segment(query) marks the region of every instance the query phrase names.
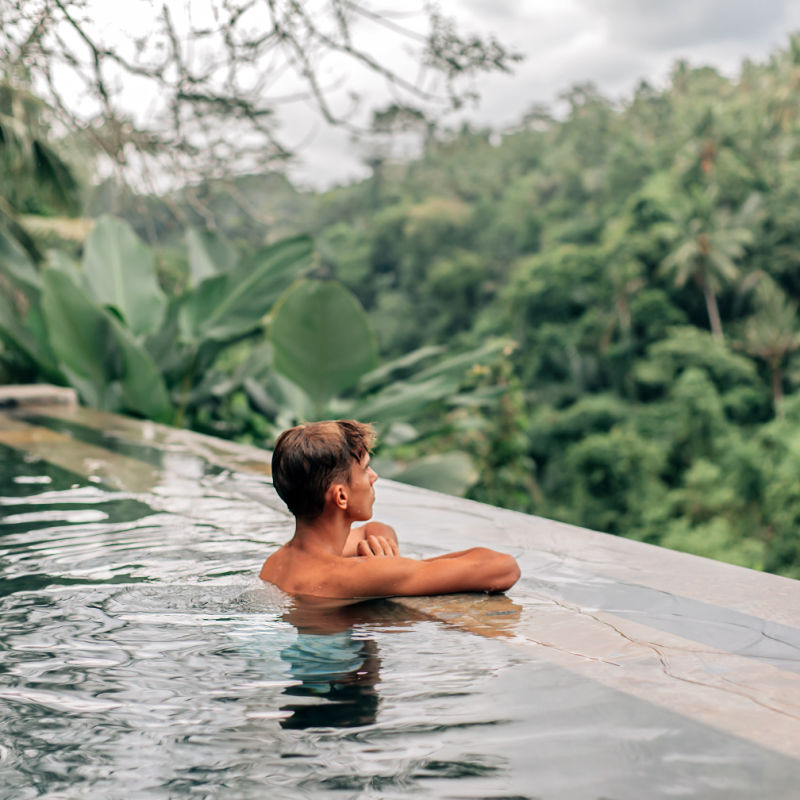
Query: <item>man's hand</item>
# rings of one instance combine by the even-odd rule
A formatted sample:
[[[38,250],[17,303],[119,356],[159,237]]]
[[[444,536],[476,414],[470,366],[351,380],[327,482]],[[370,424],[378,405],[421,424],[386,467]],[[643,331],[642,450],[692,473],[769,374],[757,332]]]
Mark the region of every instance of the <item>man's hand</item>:
[[[395,557],[399,555],[399,550],[396,542],[382,535],[373,535],[367,534],[363,539],[358,542],[356,556],[372,556]]]
[[[394,556],[399,556],[398,541],[395,531],[391,526],[378,522],[370,522],[365,525],[352,529],[347,539],[342,553],[344,557],[367,556],[379,556],[383,555]],[[380,547],[373,550],[373,546],[368,543],[370,539],[380,540]]]

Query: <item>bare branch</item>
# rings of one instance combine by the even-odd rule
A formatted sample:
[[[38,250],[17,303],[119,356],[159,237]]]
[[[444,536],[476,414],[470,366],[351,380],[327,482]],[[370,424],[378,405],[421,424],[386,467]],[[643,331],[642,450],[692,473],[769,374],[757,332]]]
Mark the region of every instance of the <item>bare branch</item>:
[[[91,10],[94,0],[27,0],[0,5],[0,51],[5,57],[5,81],[43,94],[65,129],[85,135],[118,172],[141,184],[158,185],[168,173],[175,185],[211,177],[249,172],[291,157],[291,150],[277,133],[276,105],[306,101],[327,124],[341,126],[358,136],[369,130],[368,114],[358,114],[356,95],[346,93],[344,84],[354,75],[368,73],[382,77],[395,106],[420,105],[428,118],[456,107],[474,92],[468,81],[479,71],[506,70],[519,58],[491,37],[459,35],[452,21],[429,9],[422,18],[423,0],[416,18],[426,22],[427,34],[394,20],[411,16],[378,10],[366,0],[319,0],[314,6],[306,0],[192,0],[184,9],[161,0],[136,32],[118,31],[118,39],[98,28]],[[422,71],[417,82],[408,78],[411,69],[393,67],[383,52],[375,52],[373,35],[376,25],[413,48]],[[132,83],[149,106],[146,113],[129,96]],[[327,72],[332,59],[341,66],[338,77]],[[75,84],[82,84],[80,105],[73,97]],[[86,114],[86,99],[96,103],[90,114]]]

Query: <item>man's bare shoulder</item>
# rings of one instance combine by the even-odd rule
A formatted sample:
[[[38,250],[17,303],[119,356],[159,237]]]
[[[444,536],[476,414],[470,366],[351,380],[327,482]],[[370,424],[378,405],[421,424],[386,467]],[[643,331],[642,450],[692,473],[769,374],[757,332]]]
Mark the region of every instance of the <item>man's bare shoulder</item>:
[[[363,548],[359,543],[367,541],[372,537],[384,539],[395,545],[395,550],[399,545],[397,535],[394,528],[384,523],[376,521],[372,521],[360,526],[351,528],[343,549],[342,555],[346,556],[365,555]]]
[[[371,551],[369,556],[327,554],[324,550],[306,550],[285,544],[268,557],[262,567],[259,577],[289,594],[332,599],[359,598],[363,596],[352,592],[353,577],[357,578],[362,568],[366,568],[368,562],[376,558]],[[356,570],[350,569],[355,564]],[[366,537],[362,542],[366,545]]]

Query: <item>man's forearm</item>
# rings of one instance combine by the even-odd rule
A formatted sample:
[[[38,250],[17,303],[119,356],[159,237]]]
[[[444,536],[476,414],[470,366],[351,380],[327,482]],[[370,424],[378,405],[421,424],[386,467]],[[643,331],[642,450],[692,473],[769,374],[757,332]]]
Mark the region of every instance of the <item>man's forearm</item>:
[[[471,548],[469,549],[455,552],[451,552],[428,558],[420,560],[427,562],[430,562],[444,559],[455,558],[468,554],[477,548]]]

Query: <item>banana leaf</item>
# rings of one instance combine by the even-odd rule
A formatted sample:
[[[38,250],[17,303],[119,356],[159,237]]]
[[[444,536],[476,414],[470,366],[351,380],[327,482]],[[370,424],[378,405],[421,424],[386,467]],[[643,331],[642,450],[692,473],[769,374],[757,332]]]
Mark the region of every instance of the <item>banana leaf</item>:
[[[88,405],[106,410],[135,412],[157,420],[168,420],[170,407],[162,376],[152,359],[114,315],[92,303],[81,288],[77,286],[67,273],[52,267],[44,271],[42,308],[55,355],[63,372]]]
[[[237,264],[238,258],[236,251],[224,239],[209,231],[201,231],[190,227],[186,234],[186,241],[188,252],[189,273],[191,285],[197,286],[205,279],[232,271]]]
[[[64,376],[59,372],[56,361],[48,342],[46,331],[42,334],[37,331],[41,318],[37,308],[30,308],[24,323],[11,300],[5,293],[0,292],[0,338],[12,351],[22,355],[23,359],[32,365],[49,381],[60,384],[64,382]]]
[[[0,273],[10,280],[12,285],[20,291],[31,301],[35,301],[38,297],[42,287],[41,276],[28,255],[12,236],[0,228]]]
[[[95,224],[86,242],[83,259],[83,267],[86,284],[93,298],[98,304],[111,306],[116,309],[134,336],[138,338],[154,333],[161,325],[166,307],[166,298],[158,283],[152,251],[137,236],[130,226],[124,221],[103,215]]]
[[[456,377],[460,380],[464,378],[474,366],[481,365],[493,360],[501,351],[514,344],[510,339],[493,339],[483,345],[466,352],[457,354],[436,362],[415,375],[414,379],[418,381],[425,380],[432,377],[445,376],[451,376]]]
[[[207,339],[225,341],[237,338],[259,327],[279,297],[311,263],[312,245],[310,238],[304,236],[285,239],[261,251],[255,262],[243,263],[228,273],[207,278],[182,298],[178,315],[180,337],[185,342],[201,342]]]
[[[440,492],[455,495],[463,495],[478,478],[478,473],[472,458],[469,454],[461,451],[454,451],[443,454],[437,454],[423,457],[403,467],[393,467],[384,463],[381,475],[390,479]]]
[[[408,370],[416,366],[421,362],[434,356],[439,355],[446,350],[442,345],[427,345],[383,364],[363,376],[359,383],[359,388],[367,390],[376,387],[392,378],[395,373]]]
[[[303,280],[291,287],[276,305],[270,327],[269,338],[272,345],[275,368],[303,389],[311,398],[317,415],[321,414],[327,401],[355,385],[364,374],[375,367],[378,358],[377,343],[366,314],[353,294],[341,284],[329,281]]]
[[[393,383],[376,393],[355,404],[352,409],[352,417],[376,424],[388,424],[396,420],[413,420],[415,416],[432,404],[457,393],[459,388],[459,381],[449,375],[439,375],[424,381],[406,381]]]

